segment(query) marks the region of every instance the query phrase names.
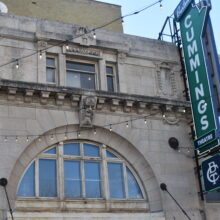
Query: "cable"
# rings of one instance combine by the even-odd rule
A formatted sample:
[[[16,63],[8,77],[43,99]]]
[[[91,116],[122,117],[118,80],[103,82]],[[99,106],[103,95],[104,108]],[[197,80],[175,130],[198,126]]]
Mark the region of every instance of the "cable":
[[[68,130],[66,128],[64,132],[48,132],[48,134],[40,135],[41,134],[19,135],[2,135],[1,133],[0,137],[4,137],[4,142],[7,142],[9,138],[15,138],[15,141],[18,142],[18,139],[26,137],[26,141],[28,142],[31,140],[28,138],[33,138],[50,136],[51,139],[51,136],[54,140],[54,136],[57,135],[65,135],[65,136],[70,133],[76,133],[80,134],[84,131],[94,131],[95,128],[95,132],[93,133],[96,133],[98,129],[105,128],[110,128],[111,132],[112,131],[114,126],[123,124],[127,124],[129,122],[138,120],[145,119],[154,115],[161,113],[161,111],[159,111],[157,112],[151,113],[151,114],[135,118],[129,119],[131,120],[126,120],[114,123],[108,124],[101,126],[96,126],[89,128],[78,129],[70,131],[66,131]]]
[[[90,30],[86,33],[73,37],[72,37],[68,40],[63,41],[57,44],[51,46],[44,49],[38,50],[35,52],[30,54],[13,60],[4,64],[2,64],[1,63],[0,68],[18,61],[24,59],[28,58],[29,57],[39,53],[40,52],[45,52],[49,49],[53,48],[53,47],[62,45],[63,44],[68,43],[73,40],[88,34],[96,31],[97,30],[107,26],[119,20],[122,20],[124,18],[138,14],[152,7],[157,4],[162,2],[162,0],[159,0],[143,8],[138,11],[136,11],[132,13],[126,14],[128,15],[121,16],[117,18],[112,20],[107,23],[97,27]]]

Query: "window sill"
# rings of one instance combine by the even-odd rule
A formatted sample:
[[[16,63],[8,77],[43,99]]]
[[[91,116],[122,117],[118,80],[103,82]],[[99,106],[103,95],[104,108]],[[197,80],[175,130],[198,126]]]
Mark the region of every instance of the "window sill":
[[[26,211],[30,212],[44,211],[49,212],[54,211],[59,212],[63,211],[86,212],[134,212],[148,212],[149,210],[149,203],[144,200],[107,200],[109,201],[99,199],[81,200],[64,200],[39,198],[40,199],[27,198],[23,199],[19,198],[16,202],[16,211],[26,212]]]

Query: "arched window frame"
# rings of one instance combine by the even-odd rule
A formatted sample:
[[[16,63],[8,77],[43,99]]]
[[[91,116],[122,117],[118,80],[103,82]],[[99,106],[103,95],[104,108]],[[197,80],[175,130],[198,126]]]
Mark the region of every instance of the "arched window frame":
[[[146,199],[145,191],[141,182],[137,174],[126,160],[122,158],[123,157],[110,148],[102,144],[98,144],[93,142],[87,141],[65,141],[65,143],[61,142],[50,147],[46,149],[37,156],[29,165],[25,170],[22,177],[19,182],[18,187],[19,187],[21,181],[24,175],[32,163],[35,162],[35,196],[29,198],[47,199],[72,200],[78,200],[73,198],[65,198],[64,193],[64,160],[80,161],[81,171],[83,174],[84,170],[83,165],[85,160],[86,161],[100,162],[101,182],[103,182],[101,188],[102,194],[102,198],[95,198],[97,200],[134,200],[132,201],[140,200],[142,201]],[[56,159],[56,169],[57,191],[57,197],[39,197],[39,159]],[[125,191],[125,198],[110,198],[108,175],[107,166],[108,162],[117,163],[122,164],[123,170],[123,175]],[[126,167],[130,170],[136,180],[142,194],[142,198],[128,198],[128,191],[127,176]],[[64,155],[63,148],[64,150],[64,144],[69,143],[80,143],[80,156]],[[100,153],[100,157],[89,157],[83,155],[83,144],[91,144],[99,147]],[[82,198],[78,199],[80,200],[84,199],[93,200],[94,198],[86,198],[85,193],[85,180],[86,179],[82,178]],[[56,147],[56,154],[45,154],[45,152],[53,148]],[[115,158],[107,158],[106,154],[108,150],[117,157]],[[27,198],[29,197],[22,197],[18,196],[18,198]]]

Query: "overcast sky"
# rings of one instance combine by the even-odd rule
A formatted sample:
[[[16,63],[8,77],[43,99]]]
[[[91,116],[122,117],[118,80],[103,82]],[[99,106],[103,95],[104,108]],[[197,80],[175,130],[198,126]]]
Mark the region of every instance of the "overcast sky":
[[[158,34],[161,30],[167,16],[170,16],[180,1],[181,0],[162,0],[163,9],[160,9],[159,4],[156,5],[145,11],[141,13],[124,19],[124,32],[128,34],[146,37],[156,39],[158,38]],[[114,4],[122,6],[122,15],[125,15],[129,13],[143,8],[157,1],[158,0],[98,0],[100,1]],[[217,47],[219,55],[220,53],[220,0],[212,0],[212,9],[210,13],[214,32]]]

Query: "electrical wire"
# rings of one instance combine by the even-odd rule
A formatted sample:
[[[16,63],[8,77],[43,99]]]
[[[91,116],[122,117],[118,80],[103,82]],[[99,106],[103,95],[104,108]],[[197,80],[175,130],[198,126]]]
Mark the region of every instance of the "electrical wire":
[[[136,15],[152,7],[157,4],[162,2],[162,0],[159,0],[137,11],[135,11],[132,13],[127,14],[123,16],[121,16],[112,20],[107,23],[97,27],[90,30],[86,33],[81,34],[64,41],[57,43],[59,44],[52,45],[48,47],[37,51],[28,55],[18,58],[14,59],[11,61],[0,65],[0,68],[16,62],[20,60],[25,59],[31,56],[38,54],[40,52],[45,52],[50,49],[56,46],[58,46],[62,45],[66,43],[66,44],[73,40],[91,33],[96,31],[97,30],[105,27],[117,21],[130,16]]]

